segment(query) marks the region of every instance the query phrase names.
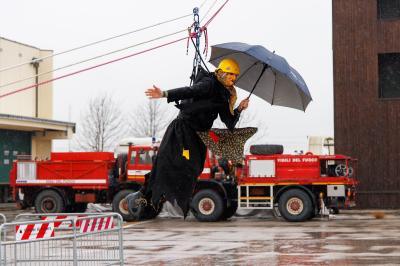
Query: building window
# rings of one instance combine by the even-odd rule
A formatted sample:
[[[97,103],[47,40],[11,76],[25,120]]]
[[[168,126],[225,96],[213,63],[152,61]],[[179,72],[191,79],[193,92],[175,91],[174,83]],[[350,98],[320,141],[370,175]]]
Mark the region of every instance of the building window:
[[[387,53],[378,55],[379,73],[379,94],[380,98],[400,98],[400,53]]]
[[[400,0],[378,0],[378,5],[377,3],[378,9],[378,18],[381,19],[400,19]]]

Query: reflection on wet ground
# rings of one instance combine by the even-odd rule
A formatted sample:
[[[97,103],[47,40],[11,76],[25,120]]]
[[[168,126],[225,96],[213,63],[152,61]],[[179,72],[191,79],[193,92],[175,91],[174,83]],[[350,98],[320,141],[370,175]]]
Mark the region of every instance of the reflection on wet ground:
[[[125,223],[124,228],[124,252],[126,265],[383,265],[400,265],[400,211],[387,212],[384,219],[375,219],[369,211],[359,212],[346,212],[330,219],[324,218],[319,218],[303,223],[290,223],[276,219],[267,214],[256,217],[236,217],[229,221],[214,223],[201,223],[192,218],[185,220],[181,218],[160,218],[150,221],[134,223]],[[9,222],[19,211],[5,211],[0,208],[0,212],[5,213]]]
[[[164,218],[138,224],[128,224],[125,229],[124,240],[125,256],[127,264],[132,265],[255,265],[375,265],[379,264],[392,265],[400,265],[400,215],[388,215],[383,219],[376,219],[368,214],[355,215],[343,214],[329,220],[320,218],[306,223],[289,223],[269,218],[235,218],[230,221],[215,223],[200,223],[192,219],[185,221],[178,219]]]

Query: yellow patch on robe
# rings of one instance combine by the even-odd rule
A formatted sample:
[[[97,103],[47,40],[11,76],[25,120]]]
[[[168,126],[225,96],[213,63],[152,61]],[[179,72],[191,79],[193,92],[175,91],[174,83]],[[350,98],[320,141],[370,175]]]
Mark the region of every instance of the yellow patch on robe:
[[[186,160],[189,160],[190,159],[189,150],[187,150],[183,149],[182,156],[186,158]]]

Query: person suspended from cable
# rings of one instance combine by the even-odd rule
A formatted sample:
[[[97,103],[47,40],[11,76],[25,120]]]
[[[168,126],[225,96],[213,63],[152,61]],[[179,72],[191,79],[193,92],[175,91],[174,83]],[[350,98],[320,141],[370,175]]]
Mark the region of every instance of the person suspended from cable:
[[[168,201],[179,206],[185,218],[190,208],[191,197],[198,177],[202,172],[206,155],[206,146],[196,132],[205,132],[210,130],[215,119],[219,116],[221,120],[230,131],[234,129],[242,111],[248,108],[249,98],[242,100],[238,106],[234,109],[237,98],[236,90],[234,85],[240,73],[239,66],[235,60],[227,58],[221,61],[217,69],[212,74],[199,67],[192,86],[166,90],[154,86],[145,91],[146,96],[152,99],[166,98],[168,103],[181,101],[176,105],[180,110],[178,116],[170,123],[160,144],[158,153],[150,173],[146,174],[144,187],[137,192],[130,194],[126,197],[129,211],[137,220],[153,218],[158,214],[164,201]]]

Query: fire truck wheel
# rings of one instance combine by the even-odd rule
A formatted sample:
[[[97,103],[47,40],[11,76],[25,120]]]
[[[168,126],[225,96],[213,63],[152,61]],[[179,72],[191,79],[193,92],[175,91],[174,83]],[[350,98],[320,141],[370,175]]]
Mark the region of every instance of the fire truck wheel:
[[[310,217],[308,217],[308,220],[311,220],[316,217],[317,213],[317,211],[314,206],[312,210],[310,213]]]
[[[238,208],[238,204],[237,201],[231,201],[231,205],[230,207],[226,207],[224,210],[223,214],[221,218],[221,220],[226,220],[232,217],[236,212]]]
[[[119,191],[114,197],[112,203],[112,208],[113,212],[117,212],[118,213],[122,216],[124,221],[134,221],[135,219],[135,217],[129,213],[128,207],[125,198],[128,194],[136,192],[133,190],[121,190],[123,191]]]
[[[215,191],[210,189],[209,189],[199,191],[193,198],[192,201],[192,210],[193,214],[198,221],[205,222],[214,222],[220,220],[223,214],[224,210],[224,204],[221,196]]]
[[[54,190],[50,189],[46,189],[46,190],[41,191],[35,200],[35,208],[37,213],[61,213],[65,211],[65,203],[63,199],[59,193]]]
[[[308,220],[312,213],[313,209],[312,201],[311,200],[307,193],[302,190],[298,189],[291,189],[283,193],[279,200],[279,210],[281,214],[284,219],[290,222],[300,222]]]

